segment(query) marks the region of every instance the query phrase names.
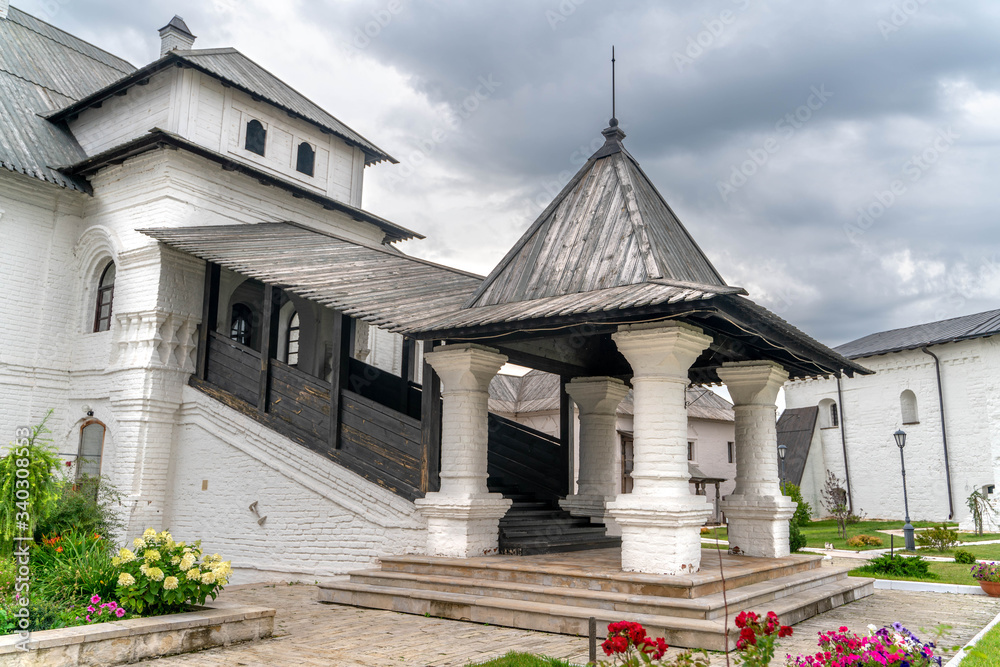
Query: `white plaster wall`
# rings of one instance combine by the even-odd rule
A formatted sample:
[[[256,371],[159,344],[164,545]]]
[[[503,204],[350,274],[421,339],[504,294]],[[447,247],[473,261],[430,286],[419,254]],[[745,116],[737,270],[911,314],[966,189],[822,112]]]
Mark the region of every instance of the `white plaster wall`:
[[[371,565],[379,556],[425,552],[427,526],[412,503],[395,495],[202,394],[193,388],[185,387],[171,463],[169,508],[165,524],[179,540],[202,539],[205,549],[231,559],[239,575],[236,582],[269,580],[275,575],[321,577],[339,574]],[[257,515],[248,508],[257,501]],[[267,517],[263,524],[258,524],[258,515]]]
[[[729,463],[727,443],[735,441],[735,423],[692,418],[688,419],[688,439],[695,442],[694,452],[695,456],[693,463],[709,477],[722,478],[728,480],[720,485],[720,492],[723,497],[732,492],[735,487],[736,463]],[[705,490],[714,506],[714,484]]]
[[[803,472],[800,487],[804,501],[810,504],[813,518],[825,515],[819,491],[824,487],[828,465],[822,441],[822,433],[820,429],[814,429],[809,452]]]
[[[870,517],[899,519],[903,517],[903,498],[898,449],[891,436],[898,427],[906,431],[907,488],[912,520],[945,520],[949,516],[940,418],[934,360],[917,349],[858,360],[877,374],[842,379],[849,465],[854,503]],[[999,357],[996,339],[976,339],[931,347],[941,359],[955,519],[962,522],[969,515],[964,501],[974,489],[994,483],[998,467],[997,447],[1000,429],[997,401]],[[823,399],[837,400],[836,381],[831,378],[790,382],[785,387],[788,408],[816,405]],[[826,464],[843,478],[839,428],[821,431]],[[917,397],[919,424],[902,424],[900,393],[909,388]]]

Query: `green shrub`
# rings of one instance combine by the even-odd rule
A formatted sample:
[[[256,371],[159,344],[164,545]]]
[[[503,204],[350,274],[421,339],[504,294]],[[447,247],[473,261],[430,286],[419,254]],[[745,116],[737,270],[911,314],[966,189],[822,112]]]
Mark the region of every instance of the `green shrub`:
[[[151,528],[133,542],[135,551],[123,548],[113,560],[121,569],[115,596],[127,611],[148,615],[155,615],[176,612],[191,604],[203,604],[208,596],[214,599],[226,584],[231,573],[230,561],[222,561],[218,554],[203,556],[199,541],[189,546],[182,542],[175,542],[167,530],[160,533]]]
[[[121,494],[105,477],[93,477],[84,475],[73,484],[65,483],[62,487],[50,514],[38,522],[36,530],[36,539],[58,536],[71,531],[100,535],[110,540],[124,532],[124,525],[118,511],[121,505]]]
[[[790,482],[786,482],[783,487],[784,495],[788,496],[797,503],[797,508],[792,520],[797,526],[805,526],[809,524],[811,519],[812,511],[810,504],[804,501],[799,486]]]
[[[798,524],[797,524],[793,518],[789,524],[789,547],[791,552],[797,552],[801,549],[806,546],[807,542],[806,538],[802,534]]]
[[[850,547],[877,546],[882,546],[883,542],[880,537],[861,534],[852,537],[847,540],[846,544]]]
[[[956,563],[963,564],[973,564],[977,562],[975,555],[968,551],[962,550],[956,550],[954,553],[954,559]]]
[[[957,532],[948,528],[945,524],[916,533],[915,541],[917,545],[926,548],[934,548],[941,552],[958,543],[959,539]]]
[[[95,594],[107,599],[114,598],[120,568],[113,563],[112,551],[113,547],[109,540],[87,533],[72,532],[63,536],[46,539],[32,551],[33,574],[32,599],[42,598],[71,606]]]
[[[59,463],[58,456],[48,436],[51,432],[45,425],[52,413],[51,409],[40,424],[16,435],[16,439],[8,452],[0,461],[0,542],[2,551],[7,554],[11,553],[14,536],[25,532],[33,536],[37,522],[49,515],[59,494],[62,482],[56,471]],[[26,532],[18,526],[28,525]]]
[[[861,572],[871,574],[879,574],[917,578],[931,579],[937,576],[929,572],[929,562],[919,556],[907,557],[892,554],[884,554],[868,560],[866,564],[857,569]]]

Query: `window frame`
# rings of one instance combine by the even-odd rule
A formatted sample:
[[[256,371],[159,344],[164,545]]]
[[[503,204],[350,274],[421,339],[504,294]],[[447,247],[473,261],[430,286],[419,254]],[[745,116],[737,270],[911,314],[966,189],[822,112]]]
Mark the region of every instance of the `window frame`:
[[[74,478],[77,482],[81,479],[81,459],[84,459],[83,453],[83,435],[86,427],[99,424],[102,428],[100,451],[98,458],[98,478],[101,474],[103,466],[103,451],[105,446],[107,434],[107,425],[95,418],[91,418],[84,421],[80,427],[80,435],[77,448],[76,461],[76,468]]]
[[[251,307],[241,301],[233,304],[230,310],[229,339],[239,344],[250,347],[253,339],[253,311]],[[245,340],[235,337],[234,328],[237,318],[236,313],[239,308],[241,311],[241,316],[245,310],[246,320],[241,320],[246,322],[245,330],[239,334],[245,336]]]
[[[735,441],[727,441],[727,455],[728,463],[731,464],[735,463]]]
[[[264,122],[252,117],[245,123],[243,148],[247,151],[261,157],[266,157],[266,153],[268,129]],[[260,151],[256,150],[250,146],[251,139],[251,126],[255,123],[258,125],[262,133]]]
[[[293,310],[288,319],[288,325],[286,330],[285,363],[291,367],[298,367],[299,357],[300,353],[301,319],[297,310]],[[295,351],[291,350],[293,342],[295,345]],[[295,355],[295,363],[292,362],[292,355]]]
[[[916,425],[920,423],[919,418],[919,412],[917,398],[915,392],[907,387],[900,394],[901,421],[903,425]],[[907,403],[911,403],[910,409],[907,409]],[[909,398],[912,397],[912,402]]]
[[[695,458],[696,442],[692,440],[687,440],[687,462],[695,462]]]
[[[307,141],[302,141],[297,145],[295,167],[296,172],[309,177],[315,177],[316,152],[317,153],[316,147]],[[303,147],[306,147],[310,151],[309,156],[308,172],[302,169]]]
[[[110,330],[113,317],[113,310],[114,290],[117,280],[117,266],[113,260],[109,260],[105,266],[98,280],[95,298],[95,313],[93,329],[93,333],[98,333]],[[110,285],[103,285],[106,276],[113,267],[115,271],[115,277]],[[105,304],[108,308],[108,313],[106,317],[102,317],[101,310]],[[102,302],[105,295],[108,295],[107,305]],[[101,328],[103,323],[107,323],[105,328]]]

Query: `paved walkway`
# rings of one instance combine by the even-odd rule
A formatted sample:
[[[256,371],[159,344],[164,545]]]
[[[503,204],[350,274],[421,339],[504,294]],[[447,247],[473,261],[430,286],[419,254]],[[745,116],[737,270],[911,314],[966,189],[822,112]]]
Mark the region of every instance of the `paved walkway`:
[[[278,585],[237,587],[226,591],[218,600],[222,605],[251,604],[277,608],[274,639],[143,662],[147,667],[224,667],[234,666],[257,667],[371,667],[389,665],[404,667],[461,667],[515,650],[546,654],[584,665],[587,659],[587,639],[402,614],[317,603],[314,585]],[[815,651],[816,633],[844,625],[863,633],[868,623],[882,625],[900,621],[923,639],[940,623],[953,626],[939,644],[965,644],[1000,611],[1000,599],[948,594],[877,591],[875,595],[815,617],[795,626],[795,636],[782,641],[777,655]],[[712,667],[726,664],[724,655],[713,655]]]

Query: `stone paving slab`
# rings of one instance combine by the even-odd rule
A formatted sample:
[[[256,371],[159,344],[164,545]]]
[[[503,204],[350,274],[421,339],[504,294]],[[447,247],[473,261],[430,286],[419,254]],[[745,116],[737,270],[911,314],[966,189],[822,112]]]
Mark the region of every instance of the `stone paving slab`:
[[[587,658],[587,639],[551,634],[319,603],[315,585],[247,586],[225,591],[218,602],[271,607],[276,609],[274,639],[138,663],[150,667],[228,667],[233,666],[256,667],[372,667],[390,665],[405,667],[460,667],[501,655],[512,650],[540,653],[584,664]],[[946,634],[943,644],[963,645],[1000,612],[1000,599],[932,593],[880,590],[872,596],[827,612],[796,625],[794,637],[782,641],[777,655],[814,651],[817,632],[845,625],[862,633],[869,622],[879,625],[900,621],[921,637],[941,623],[953,626]],[[716,653],[712,660],[713,667],[726,665],[725,656]]]

